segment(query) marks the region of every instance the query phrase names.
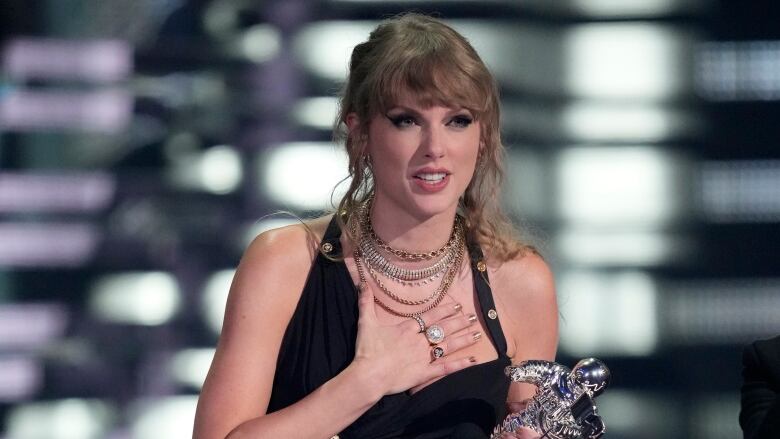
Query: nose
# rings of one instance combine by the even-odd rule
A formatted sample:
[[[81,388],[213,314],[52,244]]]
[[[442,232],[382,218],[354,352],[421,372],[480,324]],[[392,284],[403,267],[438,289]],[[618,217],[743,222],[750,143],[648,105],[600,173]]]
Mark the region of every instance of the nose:
[[[421,149],[424,151],[425,157],[436,159],[444,156],[446,148],[445,143],[444,133],[442,129],[432,124],[425,129],[421,144]]]

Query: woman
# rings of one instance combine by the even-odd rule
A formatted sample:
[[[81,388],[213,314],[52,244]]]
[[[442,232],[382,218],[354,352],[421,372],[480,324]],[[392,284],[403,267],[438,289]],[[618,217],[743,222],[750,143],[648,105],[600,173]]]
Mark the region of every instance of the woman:
[[[503,150],[499,136],[499,104],[494,80],[470,44],[453,29],[430,17],[410,13],[382,23],[353,53],[338,121],[348,153],[351,185],[333,217],[263,233],[250,245],[239,266],[230,293],[221,338],[198,404],[194,435],[197,439],[274,437],[297,438],[435,438],[444,437],[483,438],[510,410],[518,410],[534,389],[510,383],[503,373],[504,366],[527,359],[553,359],[557,341],[557,309],[551,272],[539,256],[516,240],[498,204]],[[528,429],[516,437],[534,437]]]

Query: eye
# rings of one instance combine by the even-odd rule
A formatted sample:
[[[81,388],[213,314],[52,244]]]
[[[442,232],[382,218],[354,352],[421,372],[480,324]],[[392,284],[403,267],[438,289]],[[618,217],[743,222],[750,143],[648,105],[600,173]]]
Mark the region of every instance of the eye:
[[[413,116],[406,114],[393,115],[395,116],[387,115],[386,116],[391,122],[395,126],[399,128],[407,128],[412,126],[417,123]]]
[[[450,121],[450,125],[456,128],[465,128],[469,126],[473,122],[473,118],[467,115],[457,115]]]

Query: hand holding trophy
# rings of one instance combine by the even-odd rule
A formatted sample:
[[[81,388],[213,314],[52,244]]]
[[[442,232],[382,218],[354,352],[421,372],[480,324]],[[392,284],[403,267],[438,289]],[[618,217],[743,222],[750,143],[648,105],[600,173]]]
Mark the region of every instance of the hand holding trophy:
[[[519,413],[513,413],[507,416],[502,424],[494,429],[491,439],[500,438],[503,433],[511,433],[522,427],[528,427],[540,434],[541,438],[558,439],[596,439],[603,435],[605,427],[598,413],[593,398],[601,394],[610,381],[610,372],[604,363],[594,358],[582,359],[572,370],[558,363],[541,360],[530,360],[506,368],[505,372],[512,381],[530,383],[537,386],[537,391],[526,409]]]

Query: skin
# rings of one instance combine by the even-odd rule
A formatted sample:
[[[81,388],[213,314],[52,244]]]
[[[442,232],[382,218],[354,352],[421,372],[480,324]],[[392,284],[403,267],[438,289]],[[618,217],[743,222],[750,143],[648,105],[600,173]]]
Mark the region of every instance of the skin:
[[[468,265],[464,262],[444,302],[422,316],[428,325],[438,323],[446,328],[446,357],[430,363],[430,347],[413,320],[390,315],[375,304],[372,297],[380,291],[371,281],[358,299],[359,317],[355,359],[345,370],[296,404],[266,415],[281,339],[298,301],[329,217],[312,222],[308,230],[300,224],[263,233],[250,245],[238,268],[230,291],[221,338],[198,404],[194,435],[195,439],[275,437],[328,438],[344,429],[385,395],[406,391],[413,393],[436,380],[474,364],[494,360],[498,354],[487,336],[474,337],[474,333],[486,334]],[[377,233],[394,247],[412,250],[439,248],[448,238],[459,199],[472,177],[479,150],[480,127],[467,110],[440,106],[422,107],[410,99],[403,99],[386,114],[375,115],[369,122],[368,148],[377,187],[371,221]],[[552,274],[542,259],[531,253],[488,268],[496,306],[513,363],[532,358],[553,360],[557,341],[557,311]],[[424,167],[445,168],[450,172],[448,185],[436,193],[420,190],[413,176]],[[531,387],[512,383],[507,402],[524,401],[534,393]],[[404,297],[415,298],[430,295],[429,288],[403,289]],[[353,261],[350,257],[344,260],[356,284],[359,278]],[[361,121],[353,114],[346,120],[350,130],[359,129]],[[341,239],[346,255],[355,247],[343,234]],[[515,437],[530,438],[539,436],[524,430]]]

